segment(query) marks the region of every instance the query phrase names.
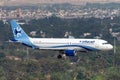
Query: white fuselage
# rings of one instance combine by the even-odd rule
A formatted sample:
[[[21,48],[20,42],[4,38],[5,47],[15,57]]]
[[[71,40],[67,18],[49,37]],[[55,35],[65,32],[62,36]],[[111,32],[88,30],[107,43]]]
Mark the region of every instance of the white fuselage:
[[[35,46],[40,49],[44,49],[59,50],[75,50],[82,51],[86,50],[93,51],[101,51],[110,50],[114,47],[106,41],[105,40],[97,39],[76,39],[62,38],[30,38],[31,43]]]

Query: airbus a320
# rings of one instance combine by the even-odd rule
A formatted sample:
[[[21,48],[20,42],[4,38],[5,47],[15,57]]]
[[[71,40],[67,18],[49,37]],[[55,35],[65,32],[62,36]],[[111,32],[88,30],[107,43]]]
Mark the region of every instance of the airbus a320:
[[[106,41],[107,40],[97,39],[78,39],[62,38],[32,38],[28,36],[20,26],[15,20],[11,20],[10,23],[14,37],[12,40],[14,42],[19,42],[26,46],[30,47],[34,49],[49,50],[53,50],[58,51],[61,53],[56,57],[61,58],[64,56],[62,55],[69,56],[74,56],[78,53],[76,52],[93,51],[105,51],[113,49],[113,46]]]

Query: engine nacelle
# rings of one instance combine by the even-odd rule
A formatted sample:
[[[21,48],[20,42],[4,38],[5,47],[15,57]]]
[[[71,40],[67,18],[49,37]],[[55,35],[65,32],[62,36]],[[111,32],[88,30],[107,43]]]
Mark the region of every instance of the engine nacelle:
[[[76,55],[76,51],[74,50],[65,50],[66,57],[67,56],[75,56]]]

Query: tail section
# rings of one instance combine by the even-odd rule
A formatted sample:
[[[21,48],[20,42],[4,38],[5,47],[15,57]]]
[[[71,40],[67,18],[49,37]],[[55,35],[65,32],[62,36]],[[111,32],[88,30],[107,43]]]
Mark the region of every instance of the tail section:
[[[20,26],[15,20],[11,20],[10,23],[14,37],[14,39],[20,41],[18,40],[29,38],[29,37]]]
[[[29,37],[20,26],[15,20],[11,20],[10,23],[14,37],[15,38],[11,41],[16,41],[21,43],[26,46],[30,47],[34,49],[38,47],[34,46],[32,42],[31,41],[32,38]]]

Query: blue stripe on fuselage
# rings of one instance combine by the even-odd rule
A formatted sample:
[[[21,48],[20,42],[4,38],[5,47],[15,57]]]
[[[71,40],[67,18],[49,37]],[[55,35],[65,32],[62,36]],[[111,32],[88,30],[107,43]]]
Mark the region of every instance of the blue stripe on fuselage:
[[[40,48],[56,48],[69,47],[79,47],[89,51],[100,51],[100,50],[89,46],[77,45],[62,45],[60,46],[56,46],[44,47],[41,46]]]

